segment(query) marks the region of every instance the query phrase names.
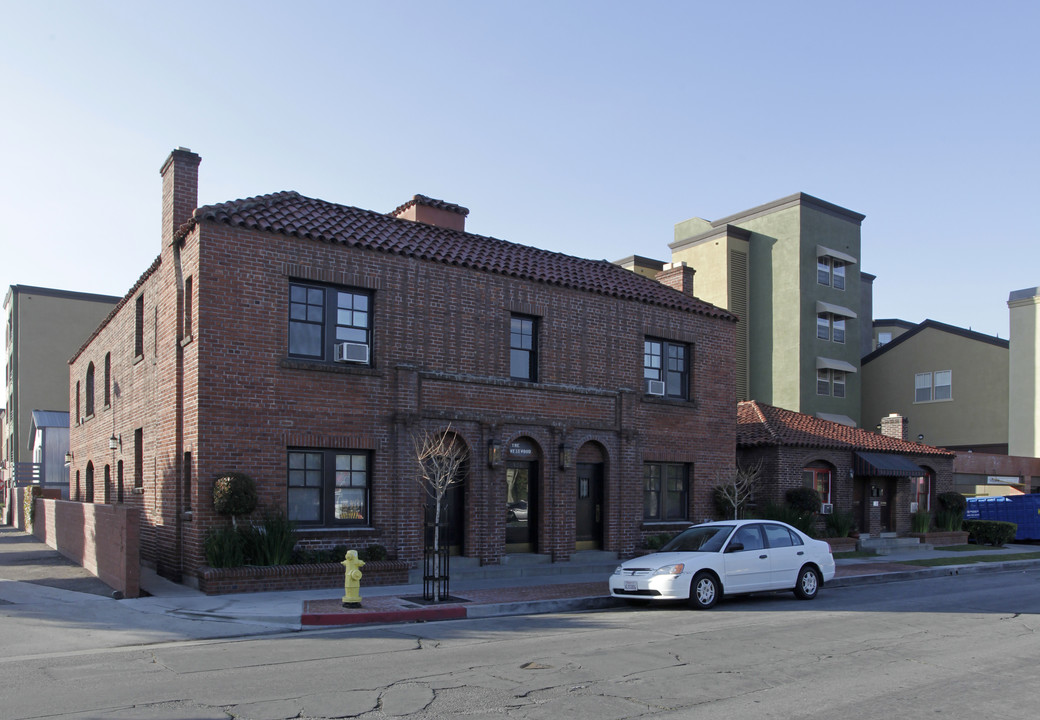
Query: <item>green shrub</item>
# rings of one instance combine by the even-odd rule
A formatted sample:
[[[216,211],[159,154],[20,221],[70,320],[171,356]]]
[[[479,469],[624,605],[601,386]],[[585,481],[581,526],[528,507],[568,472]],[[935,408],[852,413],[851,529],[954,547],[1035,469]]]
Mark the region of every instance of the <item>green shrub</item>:
[[[977,544],[990,544],[996,546],[1002,546],[1014,539],[1017,532],[1017,524],[1012,522],[996,521],[971,520],[964,523],[971,537]]]
[[[953,511],[942,509],[936,512],[935,519],[936,527],[941,530],[948,531],[959,531],[962,529],[963,519],[961,514]]]
[[[852,511],[836,511],[824,517],[826,537],[839,538],[846,537],[851,533],[855,526],[855,521]]]
[[[388,559],[388,551],[383,545],[376,543],[364,548],[358,552],[359,559],[365,562],[380,561]],[[340,555],[341,560],[345,556],[345,552]]]
[[[927,533],[931,526],[931,514],[927,511],[916,511],[911,516],[911,524],[912,532],[919,533]]]
[[[295,524],[280,513],[265,513],[262,522],[243,529],[243,535],[245,539],[245,556],[248,564],[263,566],[284,565],[289,564],[293,558],[293,551],[297,541]]]
[[[224,568],[239,567],[245,564],[244,541],[242,533],[234,527],[226,527],[209,532],[204,542],[204,551],[207,563],[211,568]]]
[[[796,511],[801,514],[812,514],[819,513],[822,504],[820,495],[815,489],[807,487],[790,488],[785,494],[785,503]]]
[[[937,499],[940,510],[955,513],[962,518],[966,508],[966,499],[962,494],[955,492],[945,492],[938,495]]]
[[[800,530],[811,537],[816,537],[815,522],[815,516],[810,513],[801,513],[788,505],[770,503],[761,508],[756,514],[762,519],[773,520],[784,522]]]
[[[232,517],[251,514],[257,506],[258,498],[254,480],[244,473],[232,472],[215,479],[213,487],[213,502],[215,511],[219,514]]]

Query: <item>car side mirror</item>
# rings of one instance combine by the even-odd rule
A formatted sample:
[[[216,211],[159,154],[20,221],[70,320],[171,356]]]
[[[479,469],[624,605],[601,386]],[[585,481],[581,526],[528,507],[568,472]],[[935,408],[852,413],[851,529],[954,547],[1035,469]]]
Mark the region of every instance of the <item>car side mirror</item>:
[[[730,543],[726,551],[728,553],[742,551],[744,550],[744,544],[738,541]]]

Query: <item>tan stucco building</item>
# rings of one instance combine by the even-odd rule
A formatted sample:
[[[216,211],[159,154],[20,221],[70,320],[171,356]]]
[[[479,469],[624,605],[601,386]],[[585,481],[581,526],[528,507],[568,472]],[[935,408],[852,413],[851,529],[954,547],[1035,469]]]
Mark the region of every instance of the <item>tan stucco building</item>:
[[[896,413],[908,419],[907,437],[933,446],[980,453],[1008,454],[1009,344],[1006,340],[927,319],[908,331],[895,321],[885,321],[892,327],[903,331],[862,359],[863,396],[863,426],[869,429],[877,427],[885,416]]]

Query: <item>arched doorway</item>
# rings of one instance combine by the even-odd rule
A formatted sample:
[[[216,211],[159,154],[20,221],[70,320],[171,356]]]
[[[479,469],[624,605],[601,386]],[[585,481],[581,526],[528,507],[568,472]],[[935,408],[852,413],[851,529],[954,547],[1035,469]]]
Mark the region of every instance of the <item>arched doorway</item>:
[[[511,442],[507,450],[505,508],[506,516],[505,553],[533,553],[538,551],[539,487],[540,479],[539,456],[536,444],[528,438],[519,438]]]
[[[601,446],[596,443],[587,443],[580,448],[577,456],[576,473],[575,526],[575,550],[597,550],[603,548],[604,523],[604,494],[605,454]]]
[[[457,481],[448,486],[442,499],[440,522],[441,532],[438,540],[439,546],[447,546],[450,555],[463,555],[465,548],[465,500],[468,482],[469,452],[465,442],[456,434],[452,433],[444,438],[449,448],[460,449],[464,457],[458,470]],[[427,483],[425,500],[428,510],[428,516],[432,522],[435,513],[436,495],[434,489]],[[432,529],[426,543],[432,545]]]
[[[85,502],[89,503],[93,503],[94,499],[94,467],[92,462],[88,462],[86,467],[85,486]]]

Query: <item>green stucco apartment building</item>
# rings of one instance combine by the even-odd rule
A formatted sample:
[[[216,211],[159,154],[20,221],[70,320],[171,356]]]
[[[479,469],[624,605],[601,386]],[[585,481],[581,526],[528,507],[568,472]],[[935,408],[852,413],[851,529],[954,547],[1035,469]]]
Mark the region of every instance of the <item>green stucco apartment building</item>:
[[[672,267],[686,265],[695,271],[695,296],[733,312],[739,317],[736,355],[738,400],[754,399],[775,406],[850,425],[860,425],[861,413],[860,359],[873,341],[870,323],[873,276],[860,272],[861,224],[865,216],[803,193],[799,193],[714,221],[695,218],[676,224],[672,250]]]

